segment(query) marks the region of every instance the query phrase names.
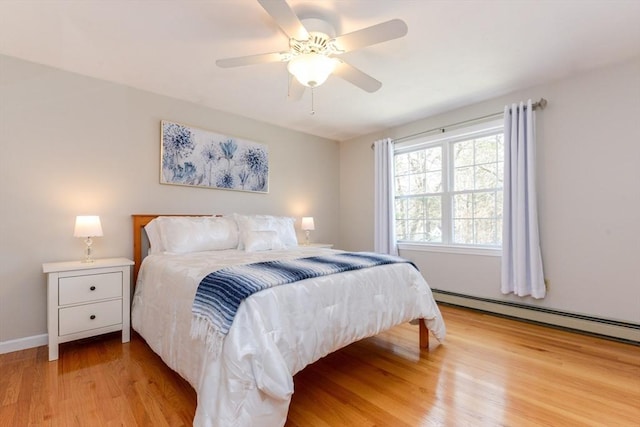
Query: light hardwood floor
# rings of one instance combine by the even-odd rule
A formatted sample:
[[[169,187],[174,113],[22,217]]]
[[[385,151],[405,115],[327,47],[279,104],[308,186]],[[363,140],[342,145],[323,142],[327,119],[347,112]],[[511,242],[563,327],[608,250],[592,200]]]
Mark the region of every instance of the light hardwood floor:
[[[338,426],[640,426],[640,347],[525,323],[449,306],[440,306],[448,326],[448,337],[443,345],[432,337],[429,351],[419,352],[417,326],[403,325],[378,336],[358,342],[320,360],[295,376],[295,390],[286,427]],[[151,352],[142,339],[134,332],[131,343],[121,344],[119,333],[62,345],[58,361],[48,362],[46,346],[0,355],[0,426],[190,426],[197,400],[193,389]]]

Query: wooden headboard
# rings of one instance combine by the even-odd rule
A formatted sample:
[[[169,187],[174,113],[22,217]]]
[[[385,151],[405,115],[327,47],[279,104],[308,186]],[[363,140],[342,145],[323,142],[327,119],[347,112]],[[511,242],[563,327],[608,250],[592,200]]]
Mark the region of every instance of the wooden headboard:
[[[210,216],[212,215],[200,214],[132,214],[133,230],[133,242],[134,270],[133,279],[134,287],[137,280],[137,276],[143,259],[149,248],[148,246],[143,247],[143,235],[145,226],[154,219],[160,216]]]

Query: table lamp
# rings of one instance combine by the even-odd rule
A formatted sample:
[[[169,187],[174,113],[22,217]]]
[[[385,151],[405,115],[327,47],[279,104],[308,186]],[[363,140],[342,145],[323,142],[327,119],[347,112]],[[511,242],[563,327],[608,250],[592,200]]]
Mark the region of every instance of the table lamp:
[[[305,245],[309,245],[310,243],[310,231],[315,230],[314,222],[314,218],[312,217],[303,217],[302,220],[301,225],[301,229],[306,232],[305,233]]]
[[[81,261],[85,263],[90,263],[94,262],[91,249],[92,241],[92,237],[102,237],[103,233],[99,216],[77,216],[76,218],[74,232],[74,237],[81,237],[85,238],[86,249],[85,250],[85,258]]]

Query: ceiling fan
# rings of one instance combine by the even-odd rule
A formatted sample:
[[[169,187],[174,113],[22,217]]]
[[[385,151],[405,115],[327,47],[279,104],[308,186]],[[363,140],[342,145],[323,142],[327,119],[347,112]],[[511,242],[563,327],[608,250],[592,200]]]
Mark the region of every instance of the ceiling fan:
[[[314,88],[321,85],[331,73],[368,92],[375,92],[382,86],[381,82],[337,57],[341,54],[372,45],[402,37],[407,34],[408,28],[404,21],[395,19],[336,37],[332,26],[322,19],[300,19],[285,0],[257,0],[289,38],[289,49],[285,51],[222,59],[215,61],[219,67],[226,68],[273,62],[288,62],[287,68],[293,77],[289,91],[289,99],[300,99],[305,87]]]

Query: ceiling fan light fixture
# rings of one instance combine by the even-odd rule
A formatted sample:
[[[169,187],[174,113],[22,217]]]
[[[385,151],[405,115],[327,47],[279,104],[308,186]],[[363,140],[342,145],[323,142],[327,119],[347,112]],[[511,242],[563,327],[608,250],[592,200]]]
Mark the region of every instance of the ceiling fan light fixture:
[[[337,59],[329,57],[325,55],[314,53],[308,53],[295,56],[289,62],[287,68],[290,73],[303,85],[309,87],[317,87],[324,83],[328,77],[334,70],[337,64]]]

